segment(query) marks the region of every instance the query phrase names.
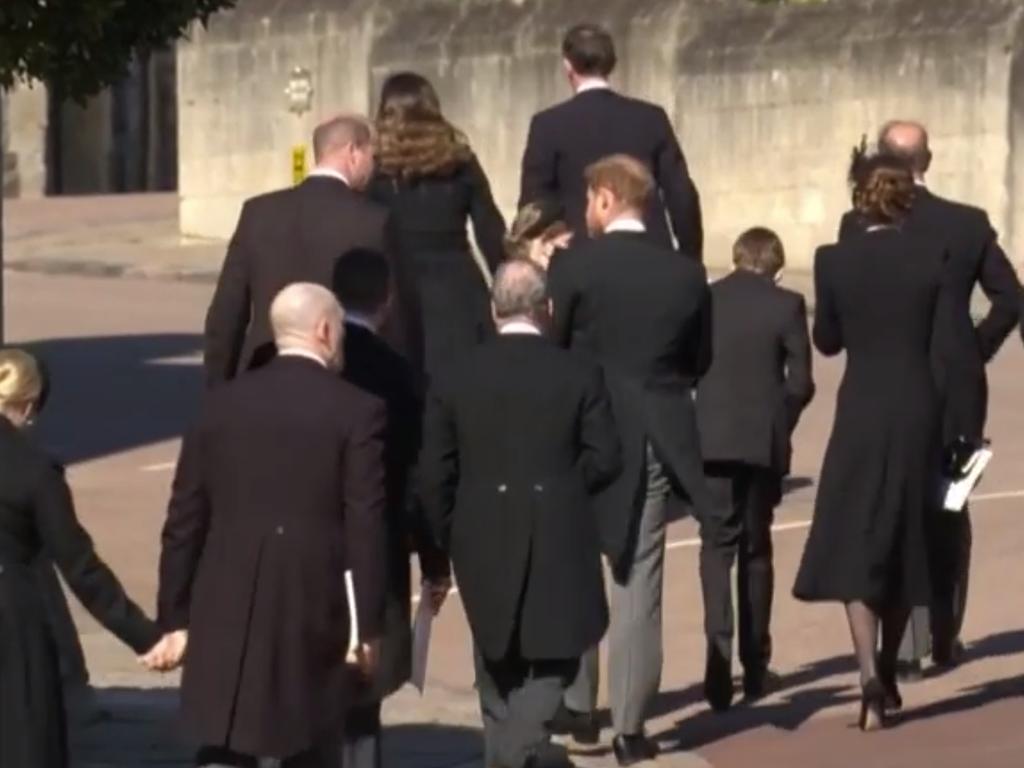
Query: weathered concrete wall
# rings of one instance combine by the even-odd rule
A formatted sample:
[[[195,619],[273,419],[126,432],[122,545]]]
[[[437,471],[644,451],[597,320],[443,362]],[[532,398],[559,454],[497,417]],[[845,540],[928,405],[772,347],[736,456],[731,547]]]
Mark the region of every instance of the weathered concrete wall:
[[[1024,243],[1024,121],[1022,5],[1014,0],[836,0],[819,5],[757,6],[742,0],[291,0],[249,0],[179,47],[181,226],[187,234],[228,237],[244,197],[290,183],[289,146],[305,139],[317,119],[339,109],[370,110],[382,79],[397,69],[415,68],[436,82],[448,116],[470,134],[504,208],[511,213],[518,191],[518,166],[531,114],[569,95],[560,70],[559,42],[566,27],[590,18],[608,26],[616,36],[622,61],[614,79],[620,90],[663,103],[673,118],[704,200],[708,262],[724,264],[737,232],[753,223],[773,226],[785,237],[793,267],[808,266],[816,244],[830,240],[848,199],[844,173],[852,145],[890,116],[921,118],[933,128],[936,159],[931,183],[938,191],[985,206],[1012,245]],[[293,65],[310,69],[316,89],[313,112],[301,119],[287,113],[283,90]]]
[[[37,84],[32,86],[20,85],[3,95],[3,133],[2,154],[4,162],[3,195],[11,197],[33,198],[43,196],[46,186],[46,161],[47,92],[44,86]]]

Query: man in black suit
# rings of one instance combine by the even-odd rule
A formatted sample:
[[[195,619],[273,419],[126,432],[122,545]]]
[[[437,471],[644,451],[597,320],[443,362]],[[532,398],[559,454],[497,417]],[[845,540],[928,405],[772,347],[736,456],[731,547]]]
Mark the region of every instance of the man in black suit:
[[[596,238],[556,256],[550,265],[550,285],[554,308],[554,335],[559,342],[595,359],[604,370],[624,451],[624,471],[617,482],[600,497],[598,506],[613,574],[609,661],[609,684],[616,756],[623,765],[655,757],[657,746],[644,735],[644,722],[659,687],[662,662],[661,600],[668,500],[672,484],[690,499],[705,541],[700,558],[709,641],[723,635],[723,623],[731,620],[728,561],[710,513],[697,432],[693,385],[707,370],[711,360],[711,306],[705,271],[697,260],[683,259],[650,237],[641,218],[655,182],[643,163],[621,154],[597,162],[586,170],[588,231]],[[577,713],[578,726],[567,730],[586,730],[592,720],[593,698],[588,712]],[[709,668],[708,691],[722,687],[719,670]],[[596,696],[596,681],[576,681]],[[597,664],[584,662],[584,672],[594,674]]]
[[[391,305],[391,268],[383,253],[358,248],[339,257],[333,273],[334,292],[345,312],[343,377],[348,382],[385,402],[389,414],[384,453],[386,470],[387,502],[385,522],[387,571],[386,601],[379,662],[374,681],[360,691],[358,703],[348,715],[345,731],[345,768],[380,768],[381,701],[410,680],[412,655],[410,620],[410,543],[418,555],[421,574],[435,610],[439,610],[451,586],[449,561],[435,543],[427,525],[412,503],[410,477],[420,449],[424,398],[422,374],[377,335],[386,322]]]
[[[372,674],[384,613],[384,517],[386,501],[384,451],[385,405],[338,378],[344,314],[330,291],[315,284],[291,284],[273,300],[269,314],[279,355],[263,368],[209,392],[197,425],[184,440],[163,535],[158,602],[160,623],[166,632],[187,632],[188,644],[182,686],[182,703],[186,732],[201,747],[199,766],[244,766],[261,759],[277,759],[287,767],[334,768],[341,762],[339,738],[351,697],[346,657],[355,661],[363,675]],[[355,605],[349,600],[349,580]]]
[[[274,356],[267,312],[272,298],[287,284],[303,281],[330,287],[333,266],[338,255],[358,246],[386,251],[387,210],[361,194],[374,170],[372,125],[362,117],[342,115],[323,123],[314,131],[313,144],[316,167],[299,186],[255,197],[245,202],[206,318],[204,367],[209,385],[232,379],[248,367],[259,367]],[[391,318],[383,332],[388,341],[417,365],[421,362],[422,343],[415,292],[408,281],[396,270],[396,299]]]
[[[422,460],[423,502],[438,538],[450,552],[474,641],[478,683],[484,720],[487,767],[514,768],[570,765],[565,751],[551,744],[547,724],[556,713],[565,685],[574,677],[581,654],[603,637],[608,618],[601,563],[598,523],[588,496],[611,481],[620,469],[620,447],[600,371],[558,348],[542,336],[550,308],[543,272],[529,261],[512,261],[498,269],[493,290],[493,312],[500,329],[500,337],[477,348],[437,384],[428,402]]]
[[[987,410],[988,390],[985,368],[1019,320],[1021,287],[1011,263],[1000,246],[987,214],[979,209],[945,199],[931,192],[924,184],[932,159],[926,128],[915,122],[891,121],[879,133],[879,149],[907,160],[912,165],[918,185],[918,194],[905,226],[911,231],[941,237],[948,246],[948,279],[954,294],[953,336],[955,356],[948,374],[943,436],[947,445],[960,436],[974,442],[984,437]],[[930,630],[933,660],[941,666],[956,666],[964,650],[960,638],[966,607],[972,533],[967,509],[961,514],[938,512],[935,524],[935,595],[931,609]],[[928,620],[924,611],[916,609],[907,635],[913,647],[900,655],[910,657],[917,672],[928,647]],[[976,327],[971,316],[971,296],[978,285],[991,303],[986,316]],[[844,215],[840,229],[840,240],[858,236],[864,229],[859,217],[852,211]]]
[[[641,161],[653,175],[658,190],[645,203],[642,217],[652,237],[665,247],[672,247],[672,238],[666,220],[666,211],[680,251],[698,260],[702,258],[703,236],[699,196],[688,171],[686,161],[666,112],[659,106],[621,95],[612,90],[608,82],[617,60],[613,40],[607,31],[594,24],[582,24],[570,29],[563,42],[564,66],[575,97],[533,117],[523,158],[519,206],[546,199],[556,199],[566,208],[568,223],[581,237],[585,232],[586,189],[583,178],[584,169],[596,160],[615,154],[627,154]]]
[[[770,618],[774,583],[771,530],[774,509],[781,498],[781,480],[790,470],[792,432],[814,393],[806,308],[803,297],[776,285],[784,263],[784,247],[775,232],[758,227],[743,233],[734,246],[734,272],[712,285],[714,360],[698,387],[697,414],[708,487],[719,518],[738,534],[738,606],[740,659],[744,669],[744,690],[749,700],[763,697],[771,654]],[[731,632],[721,646],[731,647]]]

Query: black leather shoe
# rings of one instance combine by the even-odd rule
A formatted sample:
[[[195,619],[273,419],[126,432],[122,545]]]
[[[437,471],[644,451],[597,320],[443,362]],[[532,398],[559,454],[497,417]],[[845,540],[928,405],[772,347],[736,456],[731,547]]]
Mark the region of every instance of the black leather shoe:
[[[653,760],[658,756],[660,750],[656,742],[651,740],[642,733],[633,735],[617,735],[612,742],[613,750],[618,764],[624,768],[641,762]]]
[[[713,654],[708,658],[704,683],[704,695],[712,709],[717,712],[724,712],[730,709],[734,693],[733,683],[730,664],[717,655]]]
[[[537,749],[535,753],[527,758],[524,768],[575,768],[575,764],[571,760],[565,748],[554,744],[545,744]]]
[[[954,669],[962,664],[966,653],[965,645],[959,640],[955,640],[946,651],[938,651],[933,654],[933,662],[940,668],[945,671]]]
[[[598,744],[600,736],[600,727],[594,713],[585,713],[577,712],[568,708],[562,704],[559,708],[554,717],[548,724],[549,731],[555,735],[570,735],[576,743],[589,746]]]
[[[779,687],[780,683],[780,679],[777,674],[769,670],[763,670],[759,672],[751,674],[745,674],[743,684],[744,694],[746,701],[756,701],[769,695]]]

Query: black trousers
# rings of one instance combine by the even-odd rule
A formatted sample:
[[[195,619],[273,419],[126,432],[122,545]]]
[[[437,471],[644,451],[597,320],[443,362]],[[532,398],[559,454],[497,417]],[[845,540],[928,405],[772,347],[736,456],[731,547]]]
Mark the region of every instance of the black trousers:
[[[343,768],[382,768],[381,739],[381,702],[374,702],[356,706],[347,714],[343,747]]]
[[[526,660],[513,651],[501,660],[487,660],[475,649],[476,675],[484,728],[486,768],[523,768],[531,758],[537,758],[542,765],[549,765],[561,762],[555,753],[565,751],[552,744],[548,723],[554,718],[566,689],[578,671],[579,660]]]
[[[931,612],[932,650],[936,659],[948,658],[954,643],[958,641],[962,630],[966,611],[973,535],[969,513],[967,507],[960,513],[938,512],[933,535],[933,574],[934,596]]]
[[[752,677],[763,675],[768,668],[772,651],[770,623],[774,589],[773,549],[771,531],[775,508],[780,496],[780,478],[775,471],[736,462],[714,462],[705,465],[705,476],[715,515],[725,529],[719,546],[724,549],[722,556],[737,564],[739,655],[746,675]],[[718,655],[717,664],[723,671],[730,668],[734,628],[731,616],[719,618],[710,637],[712,652]],[[717,569],[715,577],[726,582],[717,589],[728,591],[730,607],[732,602],[731,570]]]

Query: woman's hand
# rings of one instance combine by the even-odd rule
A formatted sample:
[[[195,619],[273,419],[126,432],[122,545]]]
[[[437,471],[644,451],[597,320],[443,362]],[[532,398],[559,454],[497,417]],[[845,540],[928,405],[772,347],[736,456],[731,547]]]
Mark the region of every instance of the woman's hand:
[[[159,672],[170,672],[182,665],[188,642],[188,630],[178,630],[167,634],[148,652],[139,658],[140,663],[150,671]]]

